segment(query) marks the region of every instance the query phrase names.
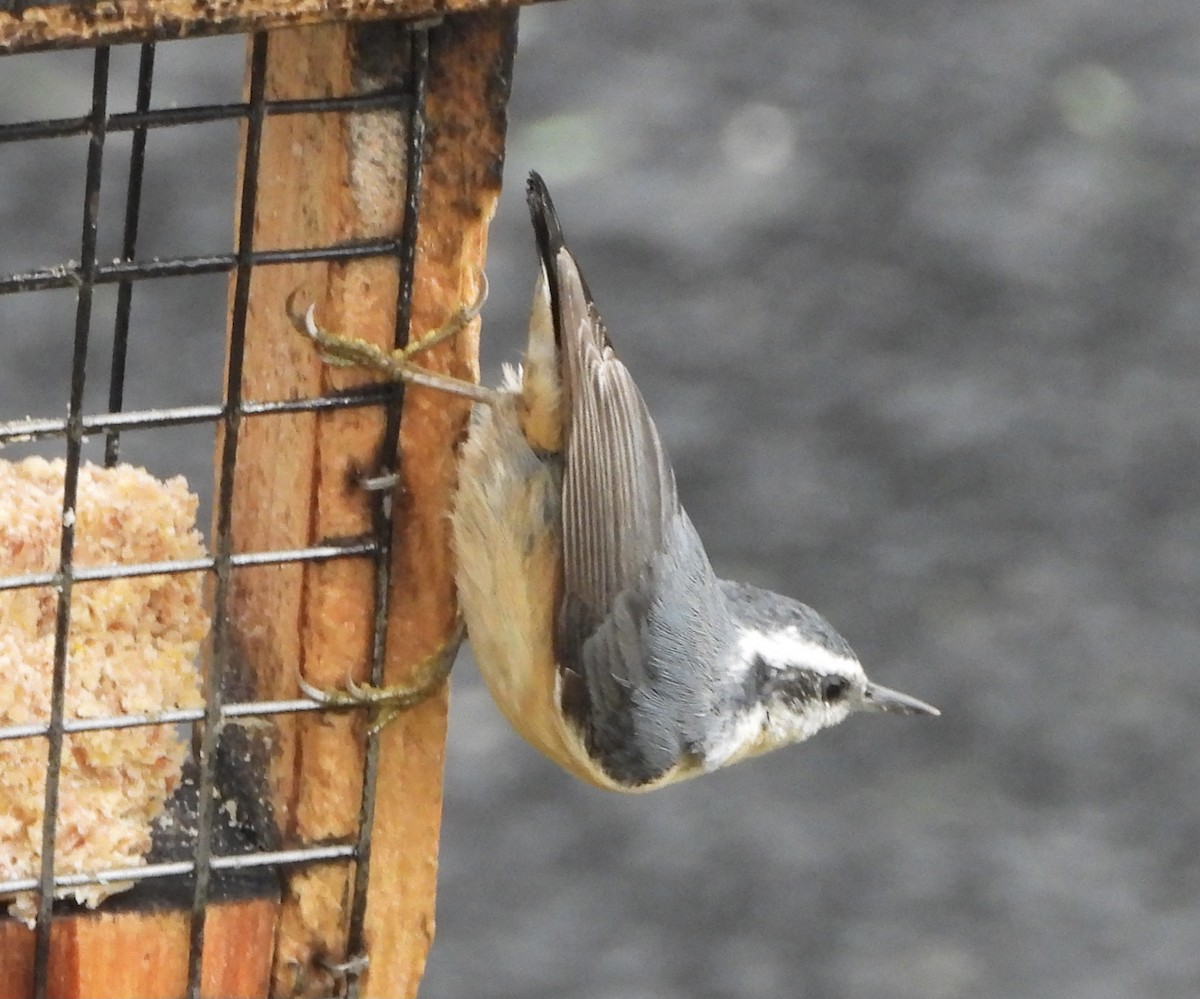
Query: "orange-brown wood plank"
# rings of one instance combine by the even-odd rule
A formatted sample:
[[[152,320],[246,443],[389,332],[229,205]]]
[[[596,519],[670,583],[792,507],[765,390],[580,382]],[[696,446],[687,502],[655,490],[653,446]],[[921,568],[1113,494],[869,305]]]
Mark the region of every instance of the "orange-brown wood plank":
[[[119,3],[114,0],[87,1],[71,4],[17,4],[18,14],[0,10],[0,54],[52,48],[62,48],[172,39],[193,36],[243,32],[342,20],[415,19],[517,6],[535,0],[199,0],[142,0],[136,3]]]
[[[177,909],[152,912],[85,913],[56,917],[52,926],[47,995],[54,999],[84,999],[121,996],[130,999],[166,999],[186,994],[188,963],[189,913]],[[205,997],[263,997],[268,994],[277,902],[259,899],[212,905],[208,910],[201,985]],[[0,999],[23,999],[33,994],[34,932],[15,920],[0,919]]]
[[[425,164],[413,305],[413,332],[435,328],[477,295],[490,219],[499,193],[507,94],[515,36],[515,12],[449,18],[432,32]],[[298,115],[268,118],[264,131],[255,230],[255,248],[314,245],[398,234],[403,215],[406,114],[400,111],[350,115]],[[446,706],[443,692],[384,729],[365,935],[371,963],[363,995],[415,995],[432,937]],[[355,480],[376,469],[384,419],[377,408],[248,419],[242,427],[235,485],[233,527],[235,551],[280,549],[365,533],[370,527],[368,499]],[[368,559],[343,559],[317,565],[262,567],[235,572],[229,618],[239,657],[255,676],[257,697],[295,697],[297,665],[316,686],[341,687],[349,674],[362,681],[371,656],[372,570]],[[396,526],[385,682],[401,683],[452,634],[456,617],[446,512],[455,480],[456,446],[466,428],[467,404],[438,392],[408,388],[401,422],[402,481],[395,494]],[[322,325],[388,346],[393,339],[398,282],[396,260],[385,259],[258,268],[252,283],[243,383],[246,399],[279,399],[372,381],[368,373],[324,367],[309,343],[292,331],[283,304],[294,287],[315,304]],[[329,713],[280,722],[270,782],[276,817],[289,846],[356,835],[365,744],[363,713]],[[404,80],[407,46],[403,29],[395,23],[359,27],[337,25],[274,32],[269,42],[268,100],[375,89]],[[346,863],[292,871],[287,884],[276,949],[274,992],[287,995],[326,994],[334,985],[316,959],[344,959],[354,870]],[[470,378],[476,371],[477,327],[421,358],[424,366]]]
[[[466,18],[450,18],[431,34],[425,170],[422,188],[412,322],[416,330],[434,329],[464,302],[474,301],[486,255],[487,233],[501,189],[507,106],[516,41],[517,12],[513,10]],[[366,924],[372,964],[363,987],[366,997],[415,996],[434,932],[432,899],[435,891],[442,763],[440,734],[444,704],[385,729]],[[402,678],[404,665],[437,649],[454,627],[456,617],[448,508],[456,480],[457,456],[454,449],[465,431],[468,407],[435,391],[411,387],[406,392],[401,432],[404,477],[400,488],[388,638],[389,663]],[[478,377],[478,327],[474,335],[439,353],[432,365],[459,377]],[[412,797],[437,800],[437,815],[412,808]],[[404,961],[388,962],[386,954],[407,955]],[[409,849],[413,842],[428,844],[423,852]]]

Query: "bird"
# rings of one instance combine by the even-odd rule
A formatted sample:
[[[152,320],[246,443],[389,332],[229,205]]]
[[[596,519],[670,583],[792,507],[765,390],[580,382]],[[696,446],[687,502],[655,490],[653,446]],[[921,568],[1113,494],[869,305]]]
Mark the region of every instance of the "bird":
[[[939,714],[938,708],[870,681],[850,645],[822,615],[797,599],[718,577],[678,494],[677,483],[662,437],[629,370],[617,355],[540,174],[530,172],[526,191],[539,263],[526,348],[521,367],[506,367],[497,390],[421,371],[415,361],[426,344],[455,335],[478,311],[487,292],[440,330],[394,355],[317,328],[311,307],[296,323],[334,364],[365,364],[394,377],[464,395],[475,403],[461,455],[451,517],[457,591],[462,620],[483,680],[502,713],[522,737],[573,776],[606,790],[635,793],[658,789],[806,739],[856,713]],[[392,691],[402,704],[412,703],[422,691]]]

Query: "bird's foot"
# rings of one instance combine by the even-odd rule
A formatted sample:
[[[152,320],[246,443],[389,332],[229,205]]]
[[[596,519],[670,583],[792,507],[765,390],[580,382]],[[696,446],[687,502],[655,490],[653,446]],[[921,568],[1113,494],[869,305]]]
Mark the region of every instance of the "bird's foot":
[[[294,290],[288,297],[285,308],[295,329],[313,341],[325,363],[339,367],[361,367],[382,373],[390,379],[429,387],[484,403],[493,403],[497,397],[494,391],[469,381],[422,368],[413,363],[418,355],[458,335],[479,315],[488,295],[486,276],[481,275],[481,290],[474,303],[459,308],[444,325],[420,337],[404,347],[389,351],[360,338],[329,332],[318,326],[315,317],[315,304],[302,308],[298,305],[299,289]]]
[[[440,690],[448,678],[463,635],[461,625],[455,635],[435,652],[421,661],[414,670],[415,678],[412,682],[383,686],[364,684],[348,679],[344,689],[326,690],[317,687],[298,677],[299,688],[310,699],[332,708],[367,708],[372,716],[367,732],[374,735],[401,714],[419,704]]]

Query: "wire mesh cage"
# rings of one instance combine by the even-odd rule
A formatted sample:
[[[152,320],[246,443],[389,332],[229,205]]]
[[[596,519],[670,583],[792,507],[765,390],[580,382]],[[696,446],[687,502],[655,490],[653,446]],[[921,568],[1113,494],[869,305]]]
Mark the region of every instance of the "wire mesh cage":
[[[516,12],[503,10],[428,21],[339,22],[250,35],[240,100],[160,104],[155,85],[170,57],[154,42],[91,51],[91,97],[81,114],[0,118],[0,152],[19,150],[31,178],[45,158],[69,150],[82,158],[79,196],[34,196],[27,210],[45,215],[46,245],[75,249],[47,264],[41,247],[6,245],[0,277],[0,343],[51,376],[0,396],[0,547],[0,754],[0,896],[13,910],[0,920],[0,995],[413,994],[431,934],[445,697],[374,733],[360,712],[336,713],[296,692],[301,674],[318,686],[399,680],[453,636],[455,618],[444,515],[466,404],[326,367],[290,325],[284,301],[297,288],[330,323],[392,347],[440,324],[479,292],[488,224],[499,188]],[[196,133],[194,169],[237,168],[228,203],[186,206],[234,218],[229,247],[197,246],[188,213],[175,203],[163,224],[153,178],[159,138]],[[12,50],[72,42],[49,6],[39,36],[12,33],[22,12],[0,5],[0,44]],[[474,374],[474,329],[423,357],[423,364],[463,376]],[[183,342],[164,342],[156,323],[179,305],[196,313]],[[199,26],[229,30],[291,20],[280,4],[266,15]],[[151,37],[137,24],[84,42]],[[212,507],[206,531],[194,525],[200,507]],[[188,34],[172,21],[157,35]],[[195,473],[212,458],[210,483]]]

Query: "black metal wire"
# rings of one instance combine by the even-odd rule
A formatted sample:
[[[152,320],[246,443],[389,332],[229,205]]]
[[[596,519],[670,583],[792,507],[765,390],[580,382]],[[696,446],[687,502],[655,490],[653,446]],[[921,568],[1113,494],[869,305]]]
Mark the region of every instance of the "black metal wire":
[[[97,264],[92,280],[96,284],[110,284],[124,281],[225,273],[235,270],[241,259],[235,254],[208,254],[188,257],[162,258],[145,261],[115,261]],[[365,241],[352,241],[324,247],[261,251],[249,254],[247,258],[251,266],[318,261],[345,261],[387,255],[394,252],[396,241],[390,238]],[[82,280],[77,262],[68,263],[0,277],[0,294],[49,290],[79,286]]]
[[[118,413],[90,414],[81,420],[84,434],[113,430],[150,429],[162,427],[214,423],[222,417],[225,408],[214,404]],[[393,397],[388,386],[351,389],[339,394],[299,399],[275,400],[242,403],[242,416],[255,416],[310,412],[325,412],[343,409],[376,406],[387,402]],[[67,419],[27,418],[0,424],[0,444],[23,442],[66,436]]]
[[[264,851],[231,855],[212,855],[208,867],[213,871],[237,870],[353,859],[355,847],[340,843],[314,843],[305,847],[288,850]],[[76,887],[120,881],[142,881],[193,874],[199,869],[193,861],[177,861],[143,866],[57,876],[55,884],[61,887]],[[39,887],[38,879],[28,878],[0,882],[0,894],[30,890]],[[283,711],[292,705],[308,705],[298,710],[312,710],[312,702],[271,702],[277,705],[284,705]]]
[[[177,876],[192,876],[187,995],[199,998],[206,912],[216,872],[254,867],[355,861],[346,954],[365,954],[364,932],[379,763],[378,737],[368,736],[358,828],[355,842],[233,854],[218,842],[214,794],[217,779],[215,761],[225,721],[327,710],[326,705],[307,699],[259,702],[226,697],[225,673],[230,669],[233,639],[226,610],[233,572],[248,566],[310,563],[349,557],[373,560],[375,605],[370,670],[371,682],[382,682],[391,584],[391,496],[376,492],[370,533],[291,550],[233,553],[231,531],[239,429],[244,418],[383,405],[387,414],[379,467],[385,471],[397,465],[402,385],[379,384],[315,398],[254,400],[242,398],[242,365],[253,268],[314,261],[336,262],[390,256],[397,260],[399,275],[395,344],[406,344],[411,317],[425,129],[425,100],[429,53],[428,31],[409,32],[410,57],[404,82],[366,93],[298,100],[265,100],[267,34],[254,35],[247,101],[160,109],[151,107],[156,53],[154,44],[141,46],[135,111],[108,114],[109,49],[96,50],[91,107],[87,116],[0,124],[0,143],[86,134],[90,137],[79,260],[0,276],[0,295],[73,288],[77,304],[69,407],[66,416],[0,421],[0,447],[15,442],[64,439],[67,454],[58,570],[0,577],[0,592],[46,586],[58,591],[50,717],[44,722],[0,727],[0,741],[44,737],[48,747],[41,867],[36,877],[0,883],[0,892],[39,891],[34,968],[36,996],[46,995],[54,891],[112,880],[136,881]],[[66,718],[66,685],[71,593],[75,583],[200,571],[213,574],[211,650],[203,707],[94,718]],[[64,738],[72,733],[180,724],[196,725],[199,733],[194,851],[189,859],[120,870],[54,874],[54,844]],[[403,111],[407,122],[404,216],[400,235],[317,246],[257,250],[252,244],[262,134],[266,118],[278,115],[378,111]],[[106,465],[119,462],[121,436],[127,432],[197,424],[222,426],[212,553],[202,558],[81,568],[74,566],[74,509],[83,442],[89,435],[104,434]],[[142,280],[231,273],[233,288],[224,403],[124,411],[135,294]],[[148,141],[153,130],[226,120],[246,122],[235,252],[137,260]],[[96,251],[104,145],[109,133],[133,133],[120,259],[98,261]],[[93,293],[98,286],[117,285],[117,300],[106,412],[85,414],[83,404]],[[348,976],[347,996],[358,996],[358,977]]]
[[[64,722],[64,731],[68,733],[105,731],[163,725],[188,724],[205,719],[206,715],[203,708],[191,709],[172,709],[152,713],[71,719]],[[293,699],[289,700],[236,702],[222,704],[221,720],[329,710],[329,706],[321,700]],[[49,724],[31,723],[0,728],[0,741],[47,736],[49,732]],[[63,879],[68,875],[57,875],[55,881],[56,887],[66,883]],[[6,881],[0,884],[0,894],[11,889]]]
[[[126,276],[119,284],[110,372],[108,409],[110,413],[119,413],[123,407],[133,286],[132,280]],[[121,261],[131,262],[135,255],[148,130],[144,124],[134,128],[131,150]],[[143,113],[149,109],[153,81],[155,44],[144,44],[141,49],[136,105],[138,112]],[[108,468],[116,465],[119,459],[119,432],[113,427],[106,433],[104,463]]]
[[[327,561],[334,558],[376,555],[377,543],[369,537],[363,540],[353,539],[340,543],[293,549],[273,549],[265,552],[233,553],[228,557],[233,568]],[[127,563],[97,567],[75,567],[72,576],[73,582],[90,582],[132,578],[149,575],[169,575],[214,570],[218,561],[213,555],[194,559],[139,563]],[[60,573],[43,572],[25,574],[0,578],[0,591],[43,586],[60,586],[62,578]]]
[[[110,134],[143,129],[161,128],[228,120],[242,120],[248,116],[251,106],[243,101],[223,104],[195,105],[180,108],[144,109],[113,114],[105,119],[105,131]],[[407,93],[386,88],[359,94],[313,98],[266,101],[261,107],[267,116],[301,114],[361,112],[403,108],[410,99]],[[15,123],[0,123],[0,143],[75,136],[90,133],[92,116],[84,116]]]
[[[223,679],[229,666],[231,647],[227,612],[232,570],[232,518],[238,437],[242,414],[242,377],[252,269],[251,253],[265,112],[265,89],[269,36],[265,31],[254,34],[250,59],[249,105],[245,132],[241,194],[237,230],[237,265],[231,313],[223,426],[216,507],[214,612],[211,636],[210,672],[205,692],[206,710],[198,758],[200,770],[195,858],[195,880],[190,921],[188,985],[188,999],[201,999],[201,970],[206,913],[212,878],[211,855],[213,847],[215,760],[220,731]]]
[[[34,965],[34,999],[44,999],[47,993],[54,891],[54,863],[64,731],[65,695],[75,532],[74,512],[83,437],[82,423],[86,365],[91,322],[93,284],[91,280],[95,267],[106,116],[109,64],[109,48],[97,48],[94,58],[90,143],[88,152],[81,243],[81,283],[78,291],[67,427],[67,440],[56,616],[46,783],[42,828],[40,893],[36,925]]]

